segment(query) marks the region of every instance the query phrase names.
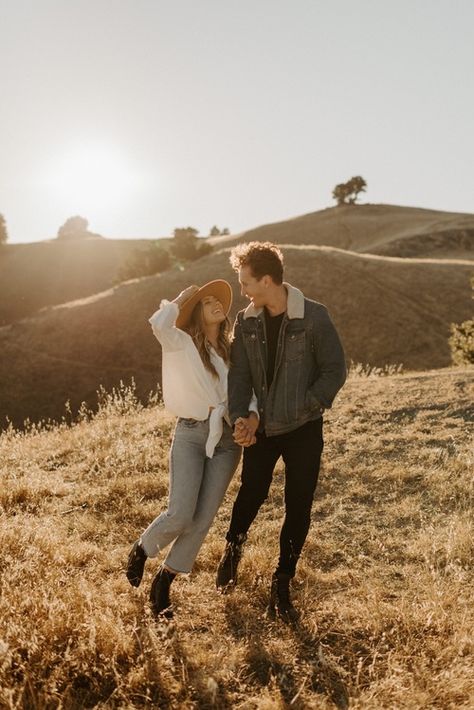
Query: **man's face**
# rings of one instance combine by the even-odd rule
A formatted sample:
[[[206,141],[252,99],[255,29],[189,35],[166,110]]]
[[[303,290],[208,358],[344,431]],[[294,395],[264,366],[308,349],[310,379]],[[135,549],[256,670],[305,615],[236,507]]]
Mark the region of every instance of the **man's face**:
[[[268,286],[267,282],[270,277],[264,276],[259,280],[253,276],[250,266],[242,266],[239,270],[239,281],[241,289],[241,294],[249,299],[255,308],[261,308],[265,306],[268,298]]]

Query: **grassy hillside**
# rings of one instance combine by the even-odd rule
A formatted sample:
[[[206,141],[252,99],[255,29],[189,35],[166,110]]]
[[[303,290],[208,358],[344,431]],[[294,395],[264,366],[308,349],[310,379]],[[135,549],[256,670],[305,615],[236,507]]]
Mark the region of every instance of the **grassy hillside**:
[[[0,326],[4,325],[37,312],[42,307],[65,302],[105,290],[114,284],[120,267],[134,250],[148,244],[150,240],[119,240],[98,238],[68,241],[52,240],[28,244],[8,244],[0,248]]]
[[[214,253],[185,267],[111,288],[121,263],[146,241],[94,239],[68,243],[55,240],[38,244],[8,245],[0,251],[0,318],[9,325],[0,328],[0,428],[8,415],[17,425],[28,417],[34,421],[44,417],[61,418],[67,399],[75,411],[83,400],[92,406],[99,384],[109,388],[135,377],[140,397],[145,398],[159,381],[160,351],[146,320],[163,298],[171,298],[192,281],[199,284],[219,276],[230,280],[234,286],[235,304],[232,314],[245,303],[239,296],[236,278],[228,263],[229,248],[239,240],[271,239],[284,247],[288,280],[301,287],[308,296],[326,304],[340,330],[349,360],[375,365],[401,364],[409,370],[450,365],[448,342],[450,324],[472,317],[470,278],[474,262],[464,257],[473,255],[474,215],[383,205],[356,205],[331,208],[233,236],[210,239],[216,247]]]
[[[190,282],[200,284],[218,276],[228,279],[234,287],[235,301],[232,314],[247,302],[239,296],[237,280],[228,262],[229,250],[222,250],[189,265],[186,271],[175,270],[159,275],[125,283],[107,292],[51,309],[34,318],[0,329],[0,422],[8,415],[18,426],[27,417],[36,420],[43,417],[61,418],[67,399],[75,412],[84,399],[92,406],[99,384],[108,388],[134,377],[141,397],[145,398],[156,385],[160,375],[160,349],[147,321],[163,298],[172,298]],[[376,365],[402,364],[411,370],[450,365],[448,342],[450,322],[469,318],[472,306],[469,278],[473,268],[470,262],[395,259],[358,254],[324,247],[284,246],[288,280],[302,287],[308,296],[326,304],[342,336],[348,360]]]
[[[374,205],[366,204],[331,208],[274,224],[265,225],[239,235],[212,238],[208,241],[221,248],[243,240],[270,240],[279,243],[331,246],[363,253],[368,252],[390,256],[461,259],[474,258],[474,215],[387,205]],[[115,282],[119,268],[127,259],[132,251],[155,240],[100,239],[70,241],[52,240],[30,244],[10,244],[0,249],[0,326],[34,314],[42,307],[63,303],[97,293],[111,287]]]
[[[382,204],[366,204],[333,207],[277,223],[264,225],[235,236],[219,237],[209,240],[216,245],[232,244],[238,241],[267,240],[277,243],[324,245],[358,252],[382,254],[393,256],[428,258],[474,258],[474,215],[469,213],[450,213],[441,211]]]
[[[470,368],[387,377],[351,377],[326,418],[324,459],[311,528],[294,585],[295,602],[304,613],[298,626],[290,627],[264,617],[270,578],[275,565],[283,502],[282,469],[278,467],[271,493],[251,531],[243,559],[239,587],[226,597],[214,592],[214,576],[238,483],[237,475],[189,579],[178,579],[173,589],[177,612],[173,624],[157,623],[150,615],[146,596],[159,560],[149,564],[140,590],[131,589],[124,576],[124,566],[130,543],[166,503],[167,461],[172,422],[160,408],[140,409],[129,394],[107,400],[94,420],[23,434],[11,431],[0,436],[0,707],[5,708],[257,708],[352,708],[358,710],[449,708],[466,709],[474,707],[473,488],[472,424],[474,420],[474,370]]]

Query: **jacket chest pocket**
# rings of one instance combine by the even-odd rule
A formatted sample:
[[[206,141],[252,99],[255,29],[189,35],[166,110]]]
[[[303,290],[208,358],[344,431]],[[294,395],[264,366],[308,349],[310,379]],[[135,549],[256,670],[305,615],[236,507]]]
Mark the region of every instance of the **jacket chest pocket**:
[[[286,360],[291,361],[303,359],[305,354],[306,338],[306,334],[304,330],[299,331],[295,331],[287,333],[285,341],[285,354]]]
[[[247,333],[243,333],[243,337],[247,354],[250,360],[255,360],[258,358],[258,352],[259,346],[257,333],[253,332],[249,332]]]

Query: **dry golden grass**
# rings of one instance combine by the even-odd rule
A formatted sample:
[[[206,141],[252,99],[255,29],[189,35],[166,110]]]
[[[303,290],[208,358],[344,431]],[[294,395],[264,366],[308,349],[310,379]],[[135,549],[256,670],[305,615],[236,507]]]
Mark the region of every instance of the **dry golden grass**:
[[[173,591],[177,609],[175,621],[169,624],[154,621],[147,604],[149,585],[158,562],[150,562],[140,590],[130,588],[123,572],[130,543],[166,503],[168,451],[173,422],[158,406],[142,409],[129,392],[105,399],[98,415],[69,427],[36,428],[24,434],[11,430],[0,436],[0,707],[5,708],[260,708],[408,708],[472,708],[474,704],[473,504],[474,500],[472,438],[474,374],[473,368],[381,377],[353,373],[326,420],[324,462],[309,535],[294,585],[294,599],[303,612],[300,624],[294,628],[265,618],[269,581],[275,564],[282,509],[282,474],[278,468],[271,493],[251,531],[243,560],[239,586],[231,595],[218,595],[214,588],[214,575],[238,482],[237,475],[190,577],[176,580]]]

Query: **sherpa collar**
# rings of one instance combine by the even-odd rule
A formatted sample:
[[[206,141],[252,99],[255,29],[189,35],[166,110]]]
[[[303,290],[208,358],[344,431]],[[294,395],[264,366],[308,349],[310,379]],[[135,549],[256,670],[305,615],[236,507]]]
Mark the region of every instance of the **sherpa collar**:
[[[283,282],[288,294],[287,305],[287,315],[289,319],[298,318],[304,318],[304,295],[300,290],[286,282]],[[251,302],[244,312],[244,319],[251,317],[258,317],[263,312],[263,308],[255,308]]]

